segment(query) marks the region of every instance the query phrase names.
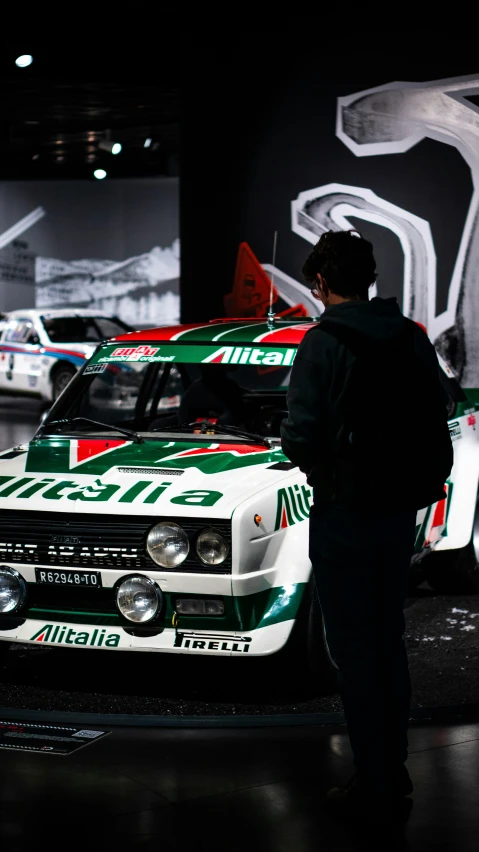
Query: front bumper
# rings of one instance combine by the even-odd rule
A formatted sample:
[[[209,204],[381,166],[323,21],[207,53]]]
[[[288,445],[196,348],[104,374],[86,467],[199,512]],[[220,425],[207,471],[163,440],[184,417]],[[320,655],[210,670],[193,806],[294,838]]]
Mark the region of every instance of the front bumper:
[[[87,623],[60,622],[10,616],[0,617],[0,641],[14,642],[89,649],[143,651],[171,653],[228,656],[266,656],[278,652],[287,641],[294,623],[292,619],[271,624],[247,631],[195,630],[179,625],[176,629],[172,627],[157,630],[144,628],[111,626],[103,627]]]

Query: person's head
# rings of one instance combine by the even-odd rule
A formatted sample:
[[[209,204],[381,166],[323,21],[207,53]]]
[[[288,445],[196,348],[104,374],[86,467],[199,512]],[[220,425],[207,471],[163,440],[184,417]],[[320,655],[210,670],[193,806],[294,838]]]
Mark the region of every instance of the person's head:
[[[303,276],[311,288],[311,292],[325,307],[349,300],[368,300],[368,288],[376,281],[376,264],[371,243],[360,235],[358,231],[352,229],[345,231],[328,231],[321,236],[303,265],[302,272]]]

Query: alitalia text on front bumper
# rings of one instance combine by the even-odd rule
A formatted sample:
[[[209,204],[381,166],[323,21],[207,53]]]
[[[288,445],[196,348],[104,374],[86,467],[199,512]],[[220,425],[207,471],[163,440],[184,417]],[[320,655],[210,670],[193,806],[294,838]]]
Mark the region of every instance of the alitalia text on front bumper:
[[[0,640],[14,642],[63,646],[86,649],[152,651],[171,653],[240,656],[247,654],[251,656],[264,656],[275,653],[284,645],[289,636],[294,620],[283,621],[249,631],[193,630],[181,626],[164,628],[155,635],[143,636],[131,636],[132,629],[117,626],[105,627],[75,623],[30,619],[13,618],[9,619],[8,629],[5,629],[5,618],[1,624]]]

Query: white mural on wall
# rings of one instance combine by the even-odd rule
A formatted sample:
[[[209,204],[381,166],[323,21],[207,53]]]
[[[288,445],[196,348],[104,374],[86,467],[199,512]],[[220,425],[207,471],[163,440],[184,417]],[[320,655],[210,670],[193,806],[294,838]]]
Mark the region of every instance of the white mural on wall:
[[[179,292],[180,260],[180,242],[177,238],[171,246],[165,248],[155,247],[148,252],[119,262],[108,260],[86,259],[66,261],[38,256],[35,261],[35,289],[36,307],[41,308],[67,307],[90,308],[118,316],[126,322],[137,327],[177,323],[180,315]]]
[[[338,99],[336,134],[357,157],[403,153],[427,137],[455,147],[469,165],[473,186],[473,192],[449,289],[447,309],[436,317],[436,254],[428,222],[376,195],[368,189],[337,184],[330,184],[303,192],[292,203],[292,229],[313,244],[324,230],[352,227],[347,216],[364,219],[386,227],[398,236],[404,253],[404,291],[403,310],[410,317],[424,323],[437,348],[450,357],[464,387],[479,387],[479,108],[466,98],[479,93],[479,75],[419,83],[395,82],[346,96]]]

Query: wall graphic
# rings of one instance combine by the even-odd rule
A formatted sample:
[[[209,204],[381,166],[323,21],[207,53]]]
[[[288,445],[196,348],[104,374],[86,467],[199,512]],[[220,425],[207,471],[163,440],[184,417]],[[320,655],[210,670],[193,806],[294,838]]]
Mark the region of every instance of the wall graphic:
[[[118,316],[134,327],[142,328],[157,324],[176,324],[179,319],[179,295],[180,253],[177,178],[159,178],[103,181],[0,182],[0,312],[23,308],[89,308]]]
[[[154,247],[150,252],[120,262],[87,259],[68,262],[37,256],[35,264],[35,292],[36,308],[73,307],[95,309],[117,316],[127,322],[138,327],[160,324],[176,324],[179,316],[179,239],[169,248]]]
[[[452,78],[424,83],[392,83],[338,98],[336,135],[358,158],[405,153],[426,137],[456,148],[470,169],[473,191],[448,292],[447,307],[442,313],[436,314],[436,252],[429,222],[375,194],[372,190],[362,187],[332,183],[301,192],[292,203],[292,230],[313,245],[325,230],[354,227],[349,217],[365,220],[388,229],[398,237],[404,255],[403,310],[406,315],[425,324],[438,349],[454,368],[465,387],[479,387],[479,107],[470,99],[479,96],[479,76]],[[444,198],[444,215],[447,215],[447,198]],[[277,285],[281,272],[275,270]]]

